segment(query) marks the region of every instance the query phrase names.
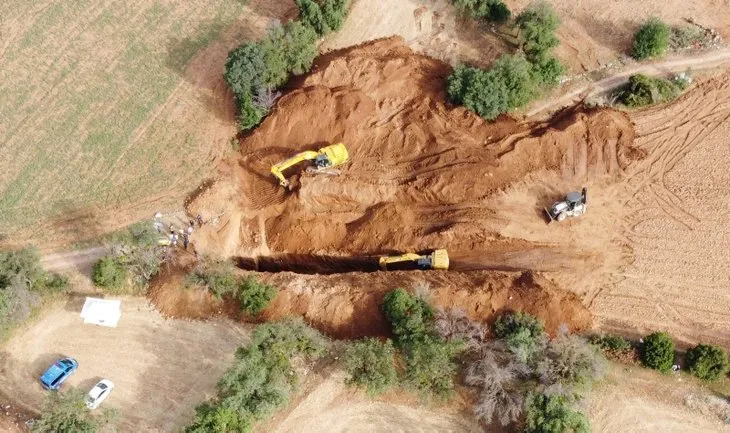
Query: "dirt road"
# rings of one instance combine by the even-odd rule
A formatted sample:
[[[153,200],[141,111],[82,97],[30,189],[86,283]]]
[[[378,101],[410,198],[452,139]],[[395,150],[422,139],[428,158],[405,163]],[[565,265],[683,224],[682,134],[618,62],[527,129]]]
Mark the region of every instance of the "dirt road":
[[[107,378],[116,384],[116,388],[104,405],[120,410],[122,432],[173,432],[191,419],[194,407],[214,392],[214,385],[231,361],[236,348],[247,341],[248,332],[244,326],[227,321],[196,322],[165,319],[150,307],[144,298],[122,298],[122,318],[117,328],[106,328],[83,324],[78,316],[84,298],[73,298],[66,303],[51,307],[36,321],[17,331],[0,353],[0,393],[13,397],[13,403],[34,411],[39,409],[44,393],[37,378],[59,356],[72,356],[79,362],[79,370],[63,385],[88,390],[101,378]]]
[[[716,68],[730,63],[730,48],[724,48],[686,57],[675,58],[649,63],[640,63],[623,70],[619,73],[575,89],[557,98],[542,102],[527,112],[527,117],[533,117],[539,114],[545,115],[547,111],[556,111],[562,108],[573,105],[589,97],[608,91],[626,83],[631,75],[640,74],[659,76],[683,72],[689,69],[693,71]]]
[[[102,246],[97,246],[79,250],[74,250],[49,254],[42,257],[41,262],[42,266],[48,271],[59,272],[75,269],[85,274],[91,268],[92,264],[98,260],[106,254],[108,249]]]

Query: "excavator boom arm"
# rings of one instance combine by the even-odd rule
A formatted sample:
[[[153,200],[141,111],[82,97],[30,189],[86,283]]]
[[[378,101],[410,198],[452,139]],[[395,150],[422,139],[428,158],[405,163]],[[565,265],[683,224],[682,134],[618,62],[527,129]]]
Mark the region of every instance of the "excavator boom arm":
[[[279,181],[282,186],[287,186],[288,182],[283,174],[284,171],[293,166],[304,161],[309,161],[314,160],[318,157],[319,153],[314,151],[304,151],[284,161],[274,165],[271,168],[271,172]]]

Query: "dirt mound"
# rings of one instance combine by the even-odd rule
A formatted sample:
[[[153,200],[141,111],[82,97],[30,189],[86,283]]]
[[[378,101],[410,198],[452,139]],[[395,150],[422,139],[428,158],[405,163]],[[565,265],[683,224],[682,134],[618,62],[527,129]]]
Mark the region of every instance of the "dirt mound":
[[[200,247],[224,256],[248,256],[267,253],[347,255],[447,247],[453,253],[490,250],[505,239],[498,232],[505,223],[498,218],[494,202],[495,194],[532,175],[550,172],[564,172],[562,183],[574,187],[588,179],[618,176],[636,152],[632,151],[633,129],[628,117],[615,111],[565,112],[548,124],[526,125],[506,116],[488,124],[463,108],[450,106],[444,102],[444,81],[451,68],[440,61],[413,53],[400,38],[391,38],[328,54],[319,59],[315,70],[282,99],[264,123],[241,142],[241,154],[213,186],[189,204],[191,214],[222,215],[219,225],[209,228]],[[285,174],[299,186],[291,193],[278,186],[269,172],[270,165],[302,151],[335,142],[345,142],[352,158],[339,177],[307,175],[296,167]],[[531,219],[540,212],[545,203],[531,203],[526,210]],[[552,182],[542,180],[541,195],[550,196]]]
[[[388,335],[389,328],[380,310],[384,294],[398,287],[411,288],[427,292],[431,302],[435,307],[464,309],[472,319],[488,323],[507,310],[522,310],[535,315],[545,322],[548,331],[554,333],[561,324],[567,324],[571,330],[583,330],[590,326],[591,316],[576,295],[558,289],[546,279],[527,273],[510,273],[479,271],[470,273],[448,272],[424,272],[354,273],[326,275],[305,275],[288,272],[256,274],[259,279],[281,289],[272,303],[258,320],[275,320],[291,315],[301,315],[310,324],[331,336],[339,338],[353,338],[376,335]],[[150,292],[152,300],[159,310],[175,317],[203,318],[218,315],[227,315],[239,320],[248,319],[240,315],[234,302],[217,300],[200,290],[183,288],[177,272],[156,280]]]

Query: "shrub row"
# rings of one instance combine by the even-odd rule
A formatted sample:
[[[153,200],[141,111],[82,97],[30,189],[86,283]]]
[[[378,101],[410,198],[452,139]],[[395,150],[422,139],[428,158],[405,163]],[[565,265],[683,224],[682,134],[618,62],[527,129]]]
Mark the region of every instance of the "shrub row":
[[[194,421],[184,431],[188,433],[228,433],[233,431],[243,433],[251,432],[254,422],[267,418],[276,410],[287,403],[297,383],[297,376],[292,365],[292,360],[296,357],[302,357],[311,361],[319,358],[324,355],[327,349],[327,341],[321,334],[305,325],[301,319],[288,319],[283,321],[264,324],[257,327],[250,344],[237,350],[233,366],[229,368],[219,382],[217,397],[197,407]]]
[[[703,380],[714,381],[727,374],[730,370],[730,360],[727,353],[721,348],[715,345],[699,344],[685,352],[685,360],[689,373]],[[675,361],[675,346],[670,336],[665,332],[655,332],[643,338],[643,343],[641,347],[641,355],[643,364],[650,368],[665,372],[671,369]]]

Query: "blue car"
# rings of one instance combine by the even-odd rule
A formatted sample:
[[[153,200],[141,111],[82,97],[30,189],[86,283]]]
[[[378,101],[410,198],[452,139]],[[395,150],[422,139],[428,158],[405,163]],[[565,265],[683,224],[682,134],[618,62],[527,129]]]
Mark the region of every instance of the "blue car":
[[[63,382],[76,371],[78,365],[77,361],[71,358],[62,358],[57,361],[50,367],[49,367],[41,377],[40,380],[44,388],[50,390],[58,390]]]

